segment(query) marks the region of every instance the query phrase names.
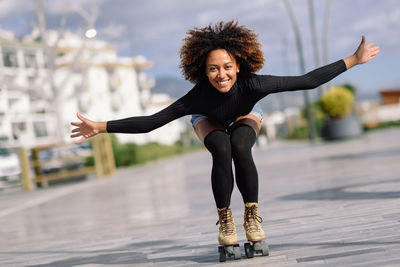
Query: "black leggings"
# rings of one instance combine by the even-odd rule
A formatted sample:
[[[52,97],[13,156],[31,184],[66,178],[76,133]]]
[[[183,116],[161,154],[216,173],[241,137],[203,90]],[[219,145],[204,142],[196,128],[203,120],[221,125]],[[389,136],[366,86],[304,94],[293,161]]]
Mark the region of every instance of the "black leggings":
[[[216,204],[219,209],[230,205],[230,200],[234,185],[232,166],[232,158],[235,165],[235,172],[236,182],[243,198],[243,202],[258,202],[258,176],[256,167],[253,160],[251,150],[256,140],[256,132],[249,126],[242,124],[232,130],[230,134],[220,130],[216,130],[210,133],[205,137],[204,142],[205,146],[212,153],[213,163],[211,176],[212,188]]]

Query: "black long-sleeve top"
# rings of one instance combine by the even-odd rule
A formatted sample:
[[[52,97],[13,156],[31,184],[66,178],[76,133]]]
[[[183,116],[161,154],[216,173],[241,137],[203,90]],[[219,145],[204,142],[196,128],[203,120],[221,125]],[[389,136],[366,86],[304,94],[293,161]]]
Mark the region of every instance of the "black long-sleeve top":
[[[198,83],[185,95],[164,109],[150,116],[139,116],[116,120],[107,121],[107,132],[112,133],[144,133],[149,132],[185,115],[194,114],[202,114],[226,127],[238,117],[248,114],[257,102],[269,94],[287,91],[303,90],[315,88],[331,80],[346,70],[346,66],[343,60],[338,61],[314,70],[304,75],[298,76],[287,76],[255,75],[245,78],[238,76],[236,82],[228,92],[222,93],[215,89],[207,79]]]

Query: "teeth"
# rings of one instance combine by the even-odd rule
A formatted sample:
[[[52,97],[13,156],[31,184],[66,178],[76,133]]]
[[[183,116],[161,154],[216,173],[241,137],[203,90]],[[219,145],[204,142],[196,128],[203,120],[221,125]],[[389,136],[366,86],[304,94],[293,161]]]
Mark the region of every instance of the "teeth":
[[[228,83],[228,81],[225,81],[221,82],[216,82],[220,85],[224,85]]]

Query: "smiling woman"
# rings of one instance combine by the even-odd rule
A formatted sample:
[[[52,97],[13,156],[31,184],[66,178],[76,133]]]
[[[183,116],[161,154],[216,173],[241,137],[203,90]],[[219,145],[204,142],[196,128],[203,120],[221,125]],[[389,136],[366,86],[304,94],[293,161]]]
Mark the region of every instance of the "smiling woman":
[[[258,215],[258,175],[251,151],[260,128],[262,113],[255,103],[269,94],[279,92],[311,89],[329,81],[353,66],[367,62],[379,54],[379,48],[371,44],[365,45],[364,35],[358,48],[354,54],[301,76],[291,76],[287,77],[255,74],[263,65],[264,59],[257,36],[254,32],[234,21],[228,21],[189,31],[180,52],[182,72],[185,78],[195,84],[189,92],[166,108],[150,116],[139,116],[105,122],[95,122],[78,115],[81,122],[73,122],[72,125],[77,126],[71,137],[80,137],[79,143],[102,132],[127,133],[142,133],[151,131],[185,115],[192,115],[192,123],[197,134],[211,154],[213,161],[211,176],[212,191],[215,199],[220,224],[218,242],[222,245],[219,249],[221,262],[225,260],[225,255],[234,256],[236,260],[240,258],[235,224],[230,206],[231,196],[234,185],[232,160],[234,162],[236,183],[244,201],[244,224],[247,240],[253,243],[245,243],[247,257],[252,257],[254,250],[268,256],[268,247],[264,241],[265,234],[261,226],[262,219]]]
[[[237,80],[237,73],[239,73],[239,64],[237,64],[236,59],[224,49],[217,49],[210,52],[207,57],[206,62],[206,70],[205,72],[210,82],[219,92],[224,93],[228,92]]]
[[[241,67],[241,76],[248,76],[260,70],[263,66],[265,59],[261,49],[261,45],[258,40],[258,35],[251,30],[244,26],[239,25],[234,21],[225,22],[227,23],[222,22],[202,28],[196,28],[187,32],[188,36],[184,39],[184,43],[180,51],[181,62],[180,67],[185,78],[193,83],[200,82],[204,75],[206,59],[213,50],[220,49],[226,50],[237,62]]]

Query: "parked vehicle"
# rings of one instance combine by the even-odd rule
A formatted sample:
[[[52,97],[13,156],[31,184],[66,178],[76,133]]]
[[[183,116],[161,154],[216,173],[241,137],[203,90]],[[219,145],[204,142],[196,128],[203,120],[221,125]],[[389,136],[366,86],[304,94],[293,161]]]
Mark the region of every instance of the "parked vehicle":
[[[37,175],[44,174],[55,174],[60,172],[65,171],[77,170],[83,168],[85,160],[80,157],[90,155],[91,151],[89,150],[83,150],[76,146],[61,146],[59,147],[52,147],[41,149],[39,150],[38,155],[40,162],[40,167],[33,168],[33,173],[36,173]],[[49,184],[53,184],[57,183],[62,180],[68,180],[70,181],[78,179],[85,179],[88,175],[80,175],[59,180],[49,181]],[[88,153],[84,156],[83,153]]]
[[[0,148],[0,187],[4,187],[14,183],[18,183],[20,180],[20,176],[21,172],[19,160],[16,149],[8,148]]]

